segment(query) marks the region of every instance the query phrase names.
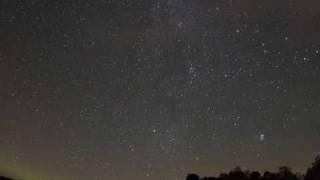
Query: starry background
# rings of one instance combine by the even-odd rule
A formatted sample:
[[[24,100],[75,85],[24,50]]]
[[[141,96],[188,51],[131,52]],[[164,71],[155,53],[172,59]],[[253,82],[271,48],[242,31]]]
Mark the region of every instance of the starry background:
[[[304,172],[320,149],[320,2],[316,0],[248,0],[244,1],[236,0],[94,0],[90,1],[62,0],[0,0],[0,172],[27,178],[70,180],[98,179],[119,180],[123,179],[144,180],[170,180],[183,179],[189,171],[205,175],[214,175],[229,170],[237,165],[255,170],[274,170],[281,165],[290,165],[294,171]]]

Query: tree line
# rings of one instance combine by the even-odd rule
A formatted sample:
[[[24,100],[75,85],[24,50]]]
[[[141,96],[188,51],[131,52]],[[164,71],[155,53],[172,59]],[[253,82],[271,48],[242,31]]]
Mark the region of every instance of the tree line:
[[[320,155],[316,157],[314,162],[312,163],[311,167],[309,167],[304,175],[301,175],[293,173],[289,167],[285,166],[279,167],[278,172],[271,172],[267,171],[261,174],[260,172],[256,171],[244,171],[239,167],[237,167],[232,170],[228,173],[222,173],[217,177],[204,177],[200,178],[200,176],[196,174],[188,174],[186,178],[186,180],[320,180]],[[1,176],[0,175],[0,180],[14,180],[12,179],[7,177]]]
[[[186,178],[186,180],[320,180],[320,155],[316,157],[314,162],[313,162],[311,167],[309,167],[304,175],[301,175],[293,173],[289,167],[285,166],[279,167],[278,172],[271,172],[267,171],[263,173],[261,173],[257,171],[244,171],[239,167],[237,167],[232,170],[228,173],[222,173],[217,177],[204,177],[200,178],[200,176],[196,174],[188,174]]]

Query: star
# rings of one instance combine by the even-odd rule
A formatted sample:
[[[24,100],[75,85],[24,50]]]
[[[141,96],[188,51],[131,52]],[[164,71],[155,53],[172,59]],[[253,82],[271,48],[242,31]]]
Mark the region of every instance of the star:
[[[261,133],[260,135],[259,133],[259,141],[261,142],[265,140],[265,134]]]

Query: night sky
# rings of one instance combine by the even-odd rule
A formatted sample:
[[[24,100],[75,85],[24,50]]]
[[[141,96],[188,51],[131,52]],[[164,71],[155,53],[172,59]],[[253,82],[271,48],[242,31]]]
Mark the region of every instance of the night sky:
[[[281,165],[288,165],[295,171],[304,172],[320,149],[320,0],[194,0],[0,0],[0,173],[27,178],[65,180],[128,180],[182,180],[188,173],[193,172],[203,175],[215,175],[229,170],[237,165],[254,170],[274,170]]]

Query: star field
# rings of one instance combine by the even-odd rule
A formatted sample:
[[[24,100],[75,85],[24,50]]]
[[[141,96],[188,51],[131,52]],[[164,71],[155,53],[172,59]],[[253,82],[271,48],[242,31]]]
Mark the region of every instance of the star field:
[[[90,1],[40,0],[0,0],[0,172],[20,177],[39,179],[80,180],[91,179],[126,180],[172,180],[183,179],[189,171],[207,175],[213,175],[229,170],[238,165],[249,169],[272,170],[281,165],[290,165],[294,171],[304,172],[320,149],[320,3],[316,0],[299,1],[295,0],[242,1],[238,0],[217,1],[209,0],[198,1],[190,0],[97,0]]]

